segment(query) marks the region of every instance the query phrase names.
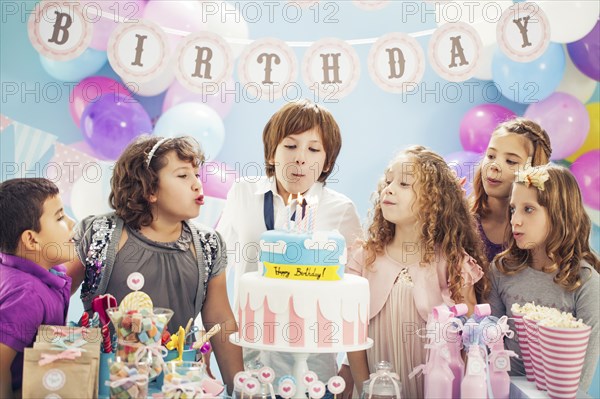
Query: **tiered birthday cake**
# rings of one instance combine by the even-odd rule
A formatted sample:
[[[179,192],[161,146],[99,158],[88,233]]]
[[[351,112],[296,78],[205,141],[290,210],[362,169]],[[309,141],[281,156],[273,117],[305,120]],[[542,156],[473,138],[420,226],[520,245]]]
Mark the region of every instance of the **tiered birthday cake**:
[[[240,281],[238,317],[239,325],[239,335],[242,341],[283,350],[297,348],[307,352],[314,351],[334,351],[366,343],[369,305],[369,288],[367,279],[352,275],[343,275],[347,256],[346,244],[343,236],[337,231],[324,232],[293,228],[288,231],[272,230],[262,234],[260,244],[259,272],[245,273]]]

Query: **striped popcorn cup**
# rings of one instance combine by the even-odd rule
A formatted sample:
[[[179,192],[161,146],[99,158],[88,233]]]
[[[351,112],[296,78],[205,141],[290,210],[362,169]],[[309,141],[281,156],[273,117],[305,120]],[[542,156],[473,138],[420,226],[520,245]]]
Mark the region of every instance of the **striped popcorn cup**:
[[[544,367],[542,355],[541,345],[539,337],[538,326],[539,321],[526,316],[523,317],[529,349],[535,384],[538,390],[546,390],[546,385]],[[528,374],[528,380],[529,378],[529,372]]]
[[[514,313],[513,311],[513,319],[514,323],[518,341],[521,352],[521,356],[523,360],[524,366],[526,372],[526,376],[528,381],[534,381],[534,373],[531,361],[530,351],[529,344],[527,337],[525,325],[523,319],[524,314]]]
[[[539,326],[539,332],[542,356],[546,375],[546,385],[549,397],[559,399],[576,398],[589,339],[592,327],[586,326],[578,328],[550,327],[541,322]]]

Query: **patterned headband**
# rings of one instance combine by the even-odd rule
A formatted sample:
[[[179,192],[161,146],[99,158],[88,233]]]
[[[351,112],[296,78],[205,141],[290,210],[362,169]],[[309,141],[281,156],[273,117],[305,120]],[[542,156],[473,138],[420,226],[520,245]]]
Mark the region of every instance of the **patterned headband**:
[[[528,188],[532,185],[541,191],[544,191],[544,185],[547,180],[549,180],[549,175],[547,167],[545,166],[532,167],[530,164],[526,164],[523,169],[518,170],[515,174],[515,182],[520,183],[524,183]]]
[[[168,137],[164,138],[163,138],[157,142],[156,143],[152,148],[147,156],[146,163],[149,168],[152,159],[159,146],[169,139]]]

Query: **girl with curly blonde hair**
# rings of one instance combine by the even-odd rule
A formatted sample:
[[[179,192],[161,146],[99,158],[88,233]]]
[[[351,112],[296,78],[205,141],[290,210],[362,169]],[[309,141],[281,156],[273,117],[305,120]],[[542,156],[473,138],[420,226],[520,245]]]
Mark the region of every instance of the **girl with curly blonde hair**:
[[[425,340],[416,335],[419,329],[425,329],[428,317],[434,307],[443,304],[450,306],[459,303],[466,303],[471,311],[476,303],[476,294],[483,295],[488,287],[484,272],[488,267],[474,219],[470,213],[467,200],[455,174],[439,155],[421,146],[413,146],[400,153],[390,164],[378,185],[372,219],[366,240],[355,247],[346,266],[349,272],[361,275],[369,280],[371,292],[369,334],[375,345],[367,351],[348,353],[353,380],[359,383],[367,379],[379,361],[388,360],[401,378],[404,397],[423,397],[423,377],[409,379],[408,375],[415,367],[426,362]]]
[[[509,216],[512,230],[507,249],[496,257],[490,268],[491,289],[489,301],[494,316],[508,315],[512,330],[512,305],[518,303],[522,305],[528,302],[560,309],[565,312],[569,312],[592,328],[579,388],[586,392],[591,383],[599,353],[599,326],[600,280],[599,276],[600,260],[591,250],[589,242],[591,222],[584,208],[580,191],[574,176],[566,168],[554,165],[524,168],[517,172],[510,199]],[[516,375],[526,374],[520,358],[511,358],[511,374]],[[506,347],[520,355],[520,349],[516,338],[505,340]]]

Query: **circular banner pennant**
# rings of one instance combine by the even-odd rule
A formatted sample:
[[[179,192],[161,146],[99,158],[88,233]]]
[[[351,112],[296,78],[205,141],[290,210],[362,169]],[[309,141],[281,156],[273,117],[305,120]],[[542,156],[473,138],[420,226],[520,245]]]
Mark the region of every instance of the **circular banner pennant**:
[[[371,47],[368,58],[368,63],[369,73],[373,81],[381,88],[386,91],[394,93],[400,93],[404,91],[408,91],[421,81],[425,70],[425,58],[424,53],[420,45],[416,39],[404,33],[389,33],[379,38],[375,44]]]
[[[133,81],[139,83],[148,82],[159,76],[169,64],[167,56],[169,52],[167,37],[163,30],[156,24],[147,20],[140,20],[136,23],[125,22],[119,25],[110,36],[107,49],[107,53],[110,64],[117,74],[125,81]]]
[[[51,1],[53,2],[41,2],[37,4],[28,21],[28,34],[33,47],[41,54],[50,59],[60,61],[67,61],[76,58],[84,52],[91,42],[93,34],[91,23],[86,20],[80,8],[79,3],[71,2]]]
[[[513,5],[503,13],[501,18],[497,25],[497,41],[500,48],[510,59],[519,62],[530,62],[540,57],[547,49],[550,43],[550,25],[546,16],[542,10],[535,3],[519,3]]]
[[[271,101],[280,98],[286,86],[296,80],[297,72],[297,62],[295,54],[291,48],[283,41],[275,38],[266,38],[257,40],[247,46],[240,58],[238,69],[238,75],[240,80],[245,87],[255,95],[262,99]]]
[[[429,43],[428,53],[431,64],[435,72],[448,81],[459,82],[467,80],[474,76],[478,69],[482,47],[482,42],[476,30],[467,24],[462,22],[444,24],[433,33]]]
[[[313,43],[306,52],[303,59],[303,64],[302,71],[304,80],[309,89],[323,97],[323,101],[340,99],[350,93],[357,84],[360,76],[360,63],[356,52],[352,46],[342,40],[334,38],[325,38]]]
[[[214,87],[215,84],[220,85],[226,81],[231,75],[233,70],[234,58],[231,48],[227,42],[220,36],[212,32],[202,31],[204,32],[193,33],[184,38],[179,44],[176,53],[177,64],[175,71],[175,76],[180,83],[189,90],[198,93],[202,93],[207,89],[207,85]]]

